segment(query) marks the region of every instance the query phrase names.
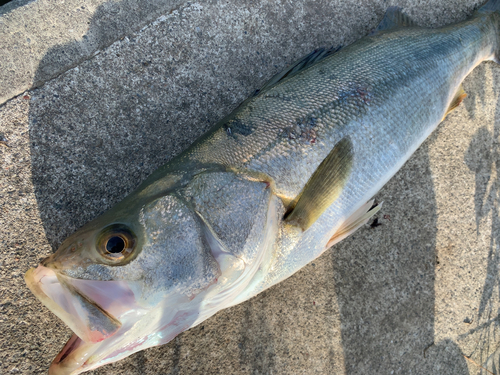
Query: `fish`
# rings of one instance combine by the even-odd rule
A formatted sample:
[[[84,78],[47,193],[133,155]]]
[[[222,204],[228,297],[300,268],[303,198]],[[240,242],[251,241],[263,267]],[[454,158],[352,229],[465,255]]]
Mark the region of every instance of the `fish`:
[[[51,375],[79,374],[122,359],[140,350],[167,343],[184,331],[201,323],[221,310],[243,302],[289,277],[333,246],[366,224],[382,208],[372,198],[402,166],[445,117],[466,98],[461,82],[480,63],[487,60],[499,62],[500,0],[490,0],[466,21],[436,29],[421,28],[398,7],[390,7],[377,28],[367,36],[346,47],[314,50],[275,76],[185,151],[154,172],[125,199],[66,239],[55,252],[25,274],[26,284],[37,298],[75,333],[53,361],[49,369]]]

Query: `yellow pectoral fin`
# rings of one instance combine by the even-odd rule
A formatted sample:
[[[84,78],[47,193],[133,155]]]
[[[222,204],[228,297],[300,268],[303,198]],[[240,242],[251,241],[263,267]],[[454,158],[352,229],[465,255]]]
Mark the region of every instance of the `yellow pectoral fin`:
[[[296,225],[302,228],[305,232],[338,197],[342,191],[351,173],[353,162],[353,156],[352,143],[350,138],[346,137],[336,144],[330,153],[322,162],[310,178],[298,198],[297,202],[286,219],[289,224]]]

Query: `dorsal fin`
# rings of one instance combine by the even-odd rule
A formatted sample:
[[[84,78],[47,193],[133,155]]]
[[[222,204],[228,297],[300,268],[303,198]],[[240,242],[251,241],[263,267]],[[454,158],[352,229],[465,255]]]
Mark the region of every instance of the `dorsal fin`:
[[[375,30],[374,30],[368,35],[376,35],[381,32],[391,30],[402,27],[416,27],[418,26],[409,16],[402,12],[402,10],[400,7],[392,6],[387,9],[387,10],[383,18]]]
[[[284,78],[291,77],[315,64],[316,63],[333,54],[341,49],[341,45],[336,47],[332,47],[328,49],[322,48],[317,49],[306,55],[301,58],[290,65],[282,71],[274,76],[259,90],[255,92],[254,96],[259,94],[261,92],[270,88],[278,83],[284,79]]]
[[[491,0],[484,4],[478,11],[479,13],[498,12],[500,12],[500,0]]]
[[[295,206],[286,218],[286,221],[290,224],[299,226],[303,231],[307,230],[340,195],[351,173],[353,162],[353,147],[352,142],[349,137],[345,137],[337,143],[330,153],[321,163],[312,175],[304,187],[302,192],[299,196]]]

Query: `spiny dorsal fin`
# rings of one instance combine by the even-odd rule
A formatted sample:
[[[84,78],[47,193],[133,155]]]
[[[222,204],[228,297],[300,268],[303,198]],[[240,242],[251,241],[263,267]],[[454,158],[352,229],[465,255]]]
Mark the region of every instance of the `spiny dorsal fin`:
[[[370,218],[374,216],[382,207],[382,203],[378,204],[373,208],[374,199],[365,204],[351,215],[337,230],[326,245],[326,249],[334,245],[352,234],[362,226],[368,222]]]
[[[295,206],[286,219],[288,223],[301,227],[305,232],[321,215],[338,197],[342,191],[350,175],[353,163],[353,155],[352,142],[348,136],[336,144],[330,153],[322,162],[310,178],[299,197]]]
[[[395,29],[401,27],[414,27],[418,26],[409,16],[402,12],[402,9],[399,7],[393,6],[388,8],[383,18],[375,30],[370,33],[370,35],[375,35],[380,32]]]
[[[332,47],[328,49],[323,48],[317,49],[306,55],[301,58],[290,65],[282,71],[271,78],[261,89],[256,91],[254,95],[256,95],[265,90],[273,86],[287,77],[291,77],[303,70],[304,70],[341,49],[341,45],[336,47]]]
[[[466,97],[467,95],[464,90],[462,84],[461,84],[455,95],[455,96],[450,105],[443,119],[451,112],[459,106]]]

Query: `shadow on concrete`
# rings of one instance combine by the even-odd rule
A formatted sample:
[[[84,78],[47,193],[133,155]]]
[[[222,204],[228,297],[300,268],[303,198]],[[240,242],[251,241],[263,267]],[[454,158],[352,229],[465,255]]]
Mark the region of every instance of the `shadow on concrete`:
[[[148,95],[161,88],[155,86],[153,76],[158,68],[149,60],[139,57],[130,65],[123,65],[124,80],[132,74],[143,74],[143,82],[136,83],[124,82],[123,86],[108,82],[100,76],[87,76],[85,81],[75,81],[70,84],[77,86],[76,95],[67,95],[64,87],[54,87],[52,91],[46,88],[54,81],[47,83],[41,96],[32,98],[30,110],[30,131],[33,179],[36,196],[47,238],[54,249],[69,235],[84,224],[105,211],[124,197],[153,171],[167,159],[190,143],[182,138],[176,149],[169,153],[164,150],[169,147],[169,137],[175,133],[174,125],[168,121],[170,113],[165,113],[159,105],[150,105]],[[89,30],[82,40],[54,48],[48,51],[35,75],[35,81],[44,81],[55,73],[50,70],[53,61],[64,61],[71,63],[71,54],[86,48],[93,40],[100,49],[104,40],[111,40],[113,30],[121,30],[121,24],[128,21],[131,12],[140,11],[132,6],[134,1],[115,2],[111,13],[107,4],[97,8],[89,26]],[[201,119],[201,126],[208,127],[209,122]],[[129,42],[135,42],[132,35]]]
[[[107,47],[123,36],[130,34],[151,22],[161,15],[174,10],[184,0],[152,0],[145,2],[134,0],[104,1],[95,11],[89,24],[88,32],[83,36],[82,40],[57,46],[47,51],[45,55],[39,64],[31,85],[31,89],[39,86],[48,80],[52,79],[92,57],[93,54]],[[10,3],[0,8],[0,14],[10,12],[16,7],[25,5],[34,0],[19,0]],[[90,5],[81,3],[82,10]]]
[[[346,374],[405,374],[410,369],[401,367],[401,363],[413,363],[412,374],[438,374],[440,367],[452,363],[456,374],[468,374],[467,366],[456,344],[452,342],[434,343],[434,312],[435,300],[434,283],[435,277],[437,217],[435,196],[428,154],[428,140],[378,195],[385,204],[379,216],[383,225],[355,234],[350,242],[334,250],[332,258],[335,282],[342,325],[342,339]],[[364,241],[374,246],[355,245],[361,235]],[[438,347],[440,355],[436,354]],[[386,193],[390,196],[383,198]]]
[[[481,225],[484,220],[491,217],[491,227],[486,229],[490,238],[486,272],[485,278],[477,315],[478,327],[470,330],[468,334],[479,333],[476,346],[473,353],[467,354],[479,356],[481,364],[486,364],[491,353],[497,351],[498,339],[498,330],[500,326],[500,313],[497,306],[500,295],[500,276],[499,272],[500,262],[500,146],[498,142],[500,135],[500,103],[496,103],[493,131],[484,126],[477,130],[472,139],[464,159],[467,166],[475,175],[475,194],[474,198],[475,206],[477,235],[480,235]],[[496,97],[498,97],[498,78],[494,76],[492,86]],[[475,111],[475,105],[471,105],[467,108],[472,116]],[[485,100],[484,88],[479,93],[479,100]],[[481,72],[486,81],[485,73],[486,68],[482,67]],[[495,361],[491,360],[489,362],[494,363],[499,361],[498,357]],[[475,103],[476,99],[469,102]]]
[[[244,309],[243,315],[244,319],[241,323],[239,348],[239,360],[241,368],[244,372],[251,374],[271,374],[275,368],[275,359],[276,355],[273,331],[267,315],[267,299],[254,299],[248,302]]]

